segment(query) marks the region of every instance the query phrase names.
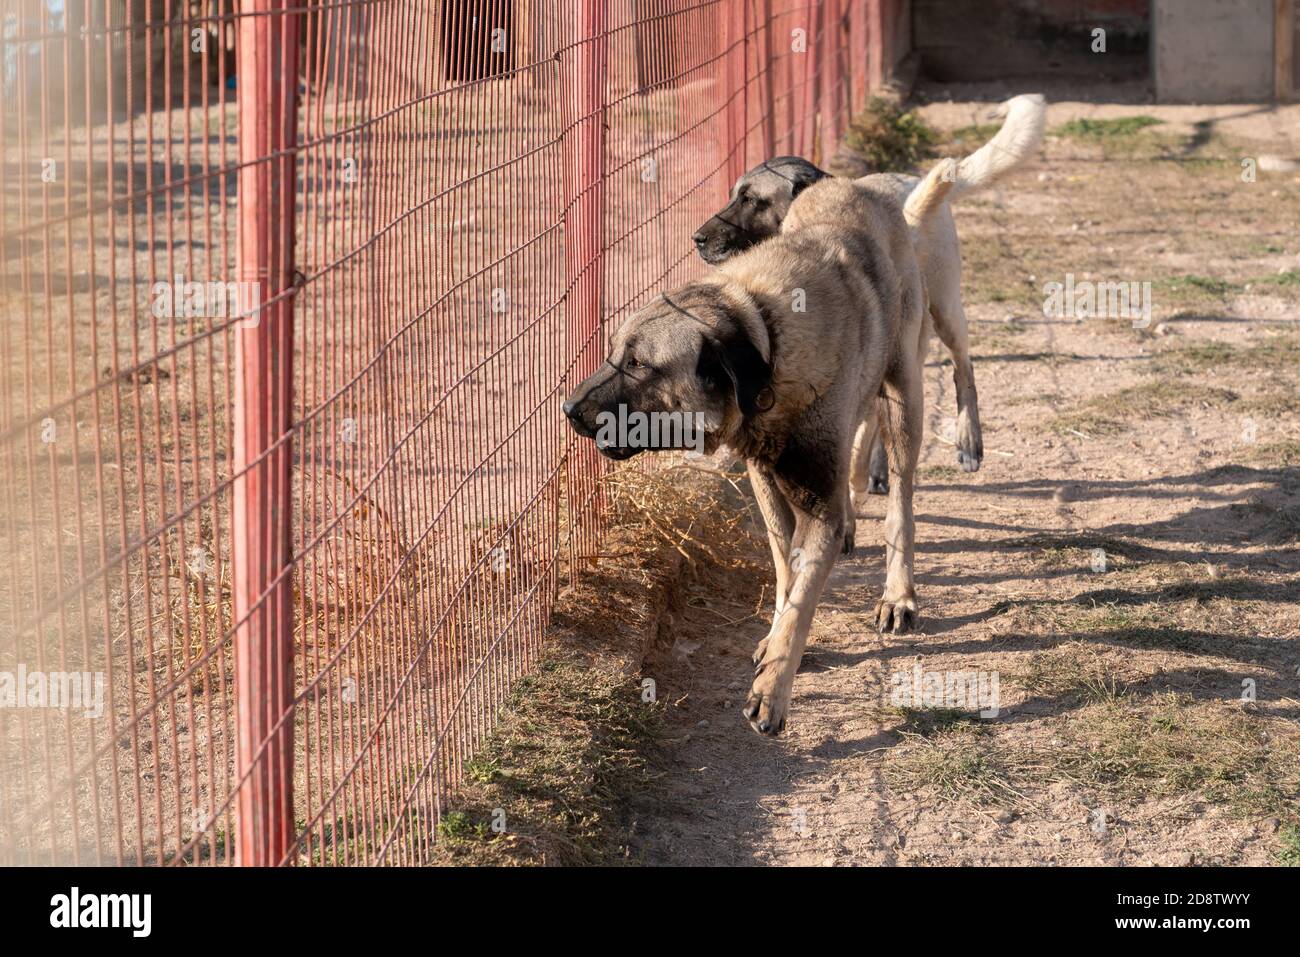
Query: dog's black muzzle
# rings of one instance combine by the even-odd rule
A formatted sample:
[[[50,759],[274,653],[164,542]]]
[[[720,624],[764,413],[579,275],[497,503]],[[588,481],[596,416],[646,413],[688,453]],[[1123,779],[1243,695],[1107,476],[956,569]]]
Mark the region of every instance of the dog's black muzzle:
[[[585,438],[597,439],[601,414],[606,413],[616,416],[620,406],[626,406],[626,397],[617,383],[618,372],[606,360],[599,369],[581,383],[574,392],[562,405],[562,411],[577,434]],[[626,460],[645,450],[637,448],[603,445],[597,440],[598,451],[606,457],[616,461]]]
[[[707,264],[716,265],[752,247],[757,241],[748,231],[715,215],[696,231],[692,238],[699,254]]]

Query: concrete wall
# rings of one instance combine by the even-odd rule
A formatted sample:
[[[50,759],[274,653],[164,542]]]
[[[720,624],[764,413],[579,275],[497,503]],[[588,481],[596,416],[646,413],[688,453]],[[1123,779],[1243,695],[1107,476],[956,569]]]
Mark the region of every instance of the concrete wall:
[[[1252,102],[1270,99],[1273,94],[1273,0],[1153,0],[1152,31],[1153,70],[1157,97],[1161,102]]]

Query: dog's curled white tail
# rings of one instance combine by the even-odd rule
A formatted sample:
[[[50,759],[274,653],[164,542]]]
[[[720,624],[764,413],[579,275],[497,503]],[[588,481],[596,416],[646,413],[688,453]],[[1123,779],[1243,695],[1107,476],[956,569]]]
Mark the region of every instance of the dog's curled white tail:
[[[949,198],[954,201],[961,196],[990,186],[1030,157],[1042,140],[1045,124],[1046,101],[1041,94],[1022,94],[1008,100],[998,106],[997,115],[1004,117],[1003,126],[991,140],[974,153],[960,161]]]
[[[959,165],[955,159],[945,158],[935,165],[921,182],[909,193],[904,206],[904,215],[909,227],[919,227],[930,214],[941,205],[955,187],[959,173]]]

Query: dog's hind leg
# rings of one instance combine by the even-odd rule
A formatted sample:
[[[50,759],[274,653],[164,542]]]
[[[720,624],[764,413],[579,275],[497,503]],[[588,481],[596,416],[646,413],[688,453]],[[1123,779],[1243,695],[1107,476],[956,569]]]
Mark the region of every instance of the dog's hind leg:
[[[963,471],[972,472],[979,470],[983,457],[983,444],[973,366],[970,354],[968,326],[961,300],[959,276],[956,281],[946,281],[940,284],[942,288],[930,290],[930,313],[936,332],[951,354],[954,365],[954,381],[958,410],[956,441],[958,462]]]
[[[869,469],[869,483],[868,490],[869,494],[887,495],[889,491],[889,473],[888,460],[882,437],[877,431],[876,438],[872,445]]]
[[[778,486],[771,472],[759,465],[748,463],[748,471],[757,502],[764,519],[776,573],[775,604],[773,627],[785,608],[791,573],[791,543],[795,529],[795,517],[790,505]],[[754,653],[754,661],[756,665],[761,661],[768,639],[764,638]]]
[[[888,465],[874,415],[869,413],[859,425],[854,438],[850,471],[851,498],[855,514],[861,507],[866,494],[888,494]]]
[[[913,491],[915,470],[920,449],[923,424],[923,389],[919,367],[909,356],[887,371],[878,407],[885,447],[889,460],[891,480],[885,525],[886,549],[886,578],[884,594],[876,609],[877,629],[883,632],[904,633],[916,625],[917,617],[914,576],[914,544]]]
[[[856,511],[853,501],[853,496],[849,484],[845,483],[843,493],[844,531],[842,551],[846,555],[852,554],[855,548],[856,530]]]

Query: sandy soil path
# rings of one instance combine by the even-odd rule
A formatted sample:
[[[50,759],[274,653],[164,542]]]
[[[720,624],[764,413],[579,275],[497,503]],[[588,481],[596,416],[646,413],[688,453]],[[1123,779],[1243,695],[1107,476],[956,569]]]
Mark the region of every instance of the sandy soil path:
[[[1273,862],[1294,840],[1300,706],[1300,550],[1300,427],[1297,423],[1300,173],[1260,173],[1253,184],[1240,180],[1242,157],[1300,156],[1300,109],[1220,121],[1234,110],[1063,103],[1052,106],[1049,130],[1080,117],[1148,115],[1163,122],[1122,136],[1051,136],[1040,159],[999,189],[957,208],[987,453],[983,469],[971,477],[954,469],[952,368],[936,342],[927,369],[927,431],[916,499],[921,632],[902,638],[876,636],[870,614],[882,584],[881,499],[874,499],[858,524],[858,551],[833,573],[799,677],[787,733],[776,743],[753,735],[737,713],[750,679],[749,655],[770,621],[769,570],[757,538],[750,572],[704,572],[683,597],[672,648],[662,648],[647,666],[668,702],[668,736],[658,788],[637,805],[635,853],[649,863],[902,864],[937,863],[1177,864]],[[1154,321],[1142,330],[1119,318],[1043,317],[1043,283],[1083,279],[1151,282]],[[970,709],[900,707],[890,682],[919,666],[926,674],[976,671],[999,676],[997,718],[971,720]],[[923,110],[931,122],[946,129],[977,122],[1004,92],[974,89]]]

